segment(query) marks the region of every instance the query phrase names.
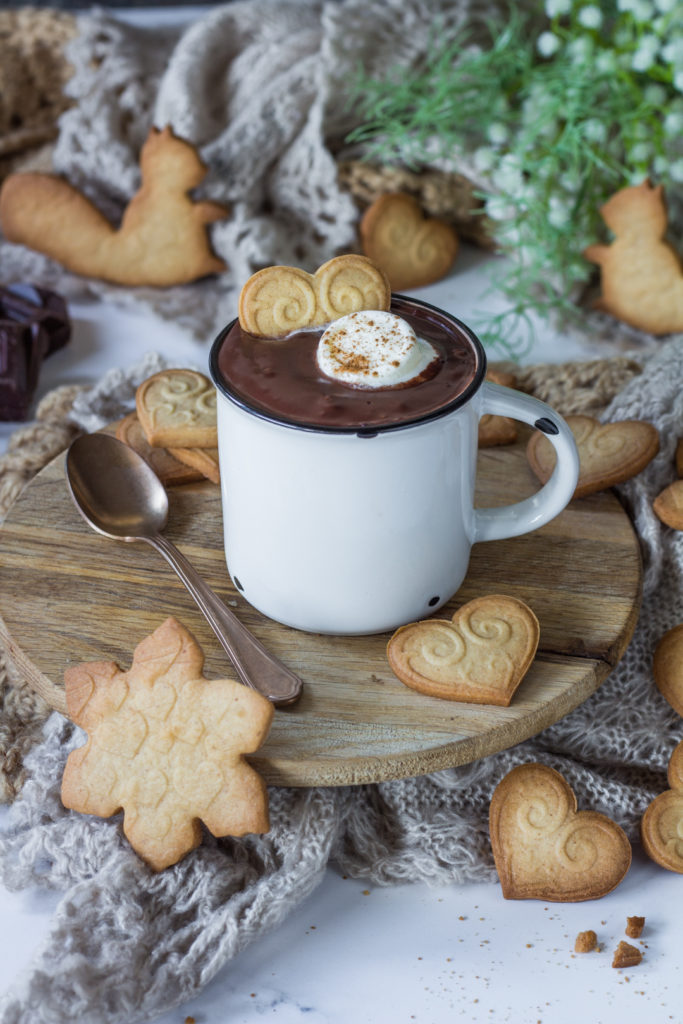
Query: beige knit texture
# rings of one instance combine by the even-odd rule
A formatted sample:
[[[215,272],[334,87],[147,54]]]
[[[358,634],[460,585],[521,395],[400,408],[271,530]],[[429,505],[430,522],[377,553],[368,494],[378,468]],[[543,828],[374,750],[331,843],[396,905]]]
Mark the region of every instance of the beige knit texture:
[[[72,71],[64,52],[66,44],[76,34],[76,17],[60,10],[26,7],[0,10],[0,179],[11,169],[17,156],[42,145],[57,136],[57,118],[71,104],[64,91]]]
[[[9,509],[28,482],[79,434],[79,428],[69,421],[68,416],[75,396],[83,389],[79,386],[62,386],[47,394],[37,407],[35,423],[21,428],[12,435],[6,454],[0,457],[0,518],[4,519]],[[23,758],[40,735],[40,729],[50,709],[41,698],[29,688],[4,655],[0,653],[0,802],[11,802],[21,787],[23,780]]]

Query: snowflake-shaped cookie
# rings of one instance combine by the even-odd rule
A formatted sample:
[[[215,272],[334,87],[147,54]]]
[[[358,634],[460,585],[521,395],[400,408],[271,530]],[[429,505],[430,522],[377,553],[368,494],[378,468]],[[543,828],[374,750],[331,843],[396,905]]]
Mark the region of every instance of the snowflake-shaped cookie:
[[[88,733],[88,743],[69,754],[62,781],[62,801],[67,808],[105,817],[124,810],[124,832],[134,849],[156,871],[175,863],[201,842],[201,819],[215,836],[268,832],[269,826],[266,784],[241,755],[257,750],[265,740],[273,717],[273,705],[263,696],[231,679],[209,680],[202,675],[204,656],[194,637],[172,616],[136,647],[131,668],[125,673],[114,662],[94,662],[77,665],[64,672],[69,716]]]

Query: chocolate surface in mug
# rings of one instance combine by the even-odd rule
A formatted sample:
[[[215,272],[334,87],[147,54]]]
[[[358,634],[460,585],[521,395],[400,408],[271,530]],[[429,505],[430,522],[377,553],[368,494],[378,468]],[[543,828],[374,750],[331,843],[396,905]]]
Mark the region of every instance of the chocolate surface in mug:
[[[438,412],[456,401],[483,372],[484,358],[464,327],[446,314],[430,306],[395,296],[390,309],[410,324],[417,335],[429,341],[438,353],[439,366],[432,376],[417,383],[382,389],[354,387],[326,377],[318,368],[316,354],[319,339],[324,329],[306,329],[278,339],[266,339],[247,334],[236,320],[218,341],[218,352],[214,367],[214,379],[220,385],[224,381],[230,393],[254,410],[281,421],[325,430],[379,427],[411,422]]]

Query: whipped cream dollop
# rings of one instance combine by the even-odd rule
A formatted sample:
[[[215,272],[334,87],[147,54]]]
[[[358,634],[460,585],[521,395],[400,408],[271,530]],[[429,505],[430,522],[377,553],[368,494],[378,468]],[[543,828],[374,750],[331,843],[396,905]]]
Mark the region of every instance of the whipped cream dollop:
[[[351,386],[371,388],[387,388],[423,379],[424,371],[438,358],[438,354],[430,343],[418,337],[407,322],[395,314],[387,311],[363,310],[343,316],[329,325],[320,338],[317,350],[318,367],[326,376]]]

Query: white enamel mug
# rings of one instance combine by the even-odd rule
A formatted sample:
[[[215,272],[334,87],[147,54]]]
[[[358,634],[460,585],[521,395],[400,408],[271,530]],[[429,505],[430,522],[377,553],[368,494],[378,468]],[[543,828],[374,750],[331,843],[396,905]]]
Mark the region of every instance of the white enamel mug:
[[[423,307],[471,344],[476,354],[476,372],[468,388],[447,406],[411,422],[368,429],[327,429],[298,426],[252,407],[233,390],[217,364],[221,344],[233,324],[225,327],[212,346],[209,368],[218,393],[218,437],[226,562],[234,585],[255,608],[272,619],[301,630],[332,634],[367,634],[387,631],[431,615],[453,596],[465,577],[473,543],[516,536],[536,529],[555,517],[571,499],[578,477],[578,456],[572,433],[560,416],[545,403],[516,391],[484,381],[486,365],[485,351],[474,334],[455,317],[417,300],[394,295],[391,308],[397,313]],[[480,417],[487,413],[512,417],[544,431],[557,452],[556,467],[550,479],[537,493],[524,501],[491,510],[473,508]]]

